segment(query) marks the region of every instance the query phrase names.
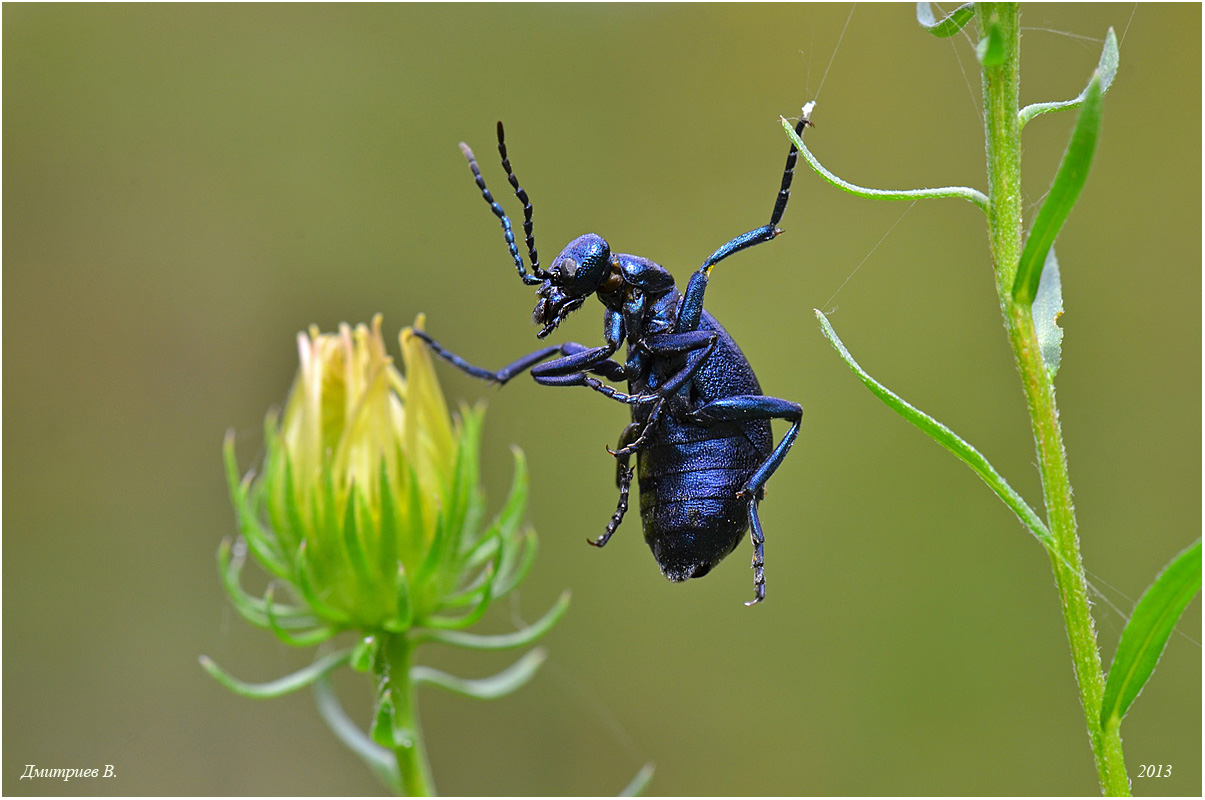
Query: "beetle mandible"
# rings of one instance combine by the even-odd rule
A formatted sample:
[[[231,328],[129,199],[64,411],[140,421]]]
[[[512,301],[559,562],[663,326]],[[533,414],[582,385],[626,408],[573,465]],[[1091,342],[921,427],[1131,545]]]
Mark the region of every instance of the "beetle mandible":
[[[801,405],[763,394],[754,372],[733,338],[702,306],[712,267],[736,252],[773,239],[782,232],[777,226],[787,205],[798,150],[792,144],[769,223],[730,239],[706,259],[681,293],[667,270],[647,258],[613,252],[601,236],[588,232],[569,243],[546,270],[540,266],[534,240],[531,201],[514,174],[507,153],[502,122],[497,123],[498,150],[509,182],[524,209],[523,227],[530,268],[524,265],[509,218],[489,191],[470,147],[460,144],[481,194],[501,223],[511,257],[523,283],[539,287],[533,317],[542,340],[593,293],[604,304],[604,345],[592,348],[572,341],[539,349],[494,372],[471,365],[420,330],[414,331],[435,353],[469,375],[501,384],[529,369],[536,383],[547,386],[586,386],[630,407],[632,421],[621,433],[616,450],[607,449],[617,460],[618,505],[600,538],[586,541],[601,548],[611,538],[625,516],[633,473],[628,460],[636,455],[644,536],[665,576],[674,583],[705,575],[737,546],[748,529],[752,540],[755,596],[746,606],[765,600],[764,537],[758,511],[766,482],[782,462],[798,434],[802,418]],[[770,420],[788,420],[790,429],[774,447]],[[811,109],[806,106],[794,130],[802,136]],[[600,377],[629,384],[626,394],[601,381]],[[622,364],[612,358],[626,341],[628,354]]]

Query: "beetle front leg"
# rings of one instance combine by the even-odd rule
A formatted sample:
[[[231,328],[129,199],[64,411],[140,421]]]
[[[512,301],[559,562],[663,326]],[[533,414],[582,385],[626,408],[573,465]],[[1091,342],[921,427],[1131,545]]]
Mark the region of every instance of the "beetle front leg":
[[[701,407],[689,416],[692,420],[702,424],[719,421],[741,421],[765,419],[783,419],[791,422],[791,427],[768,458],[753,474],[737,495],[747,499],[751,538],[753,549],[752,567],[754,571],[755,599],[745,604],[752,605],[762,602],[765,597],[764,558],[764,536],[758,512],[761,492],[767,481],[780,465],[797,437],[802,421],[802,408],[799,404],[778,398],[760,395],[739,395],[718,399]]]
[[[472,377],[504,385],[512,378],[530,369],[539,383],[538,374],[564,372],[591,371],[614,380],[623,379],[625,372],[623,366],[609,358],[615,349],[609,346],[590,348],[578,343],[571,342],[545,347],[525,355],[500,369],[495,371],[475,366],[448,350],[423,331],[415,328],[414,335],[423,340],[435,354]],[[561,357],[544,364],[540,363],[557,355]],[[554,383],[549,383],[545,385],[561,385]]]

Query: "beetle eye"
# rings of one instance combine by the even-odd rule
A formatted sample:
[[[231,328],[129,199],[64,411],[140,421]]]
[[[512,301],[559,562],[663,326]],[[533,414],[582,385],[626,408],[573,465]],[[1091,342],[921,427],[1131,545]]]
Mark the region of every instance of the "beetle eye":
[[[565,276],[571,278],[574,276],[579,266],[577,262],[572,258],[566,257],[561,260],[559,265],[561,273]]]

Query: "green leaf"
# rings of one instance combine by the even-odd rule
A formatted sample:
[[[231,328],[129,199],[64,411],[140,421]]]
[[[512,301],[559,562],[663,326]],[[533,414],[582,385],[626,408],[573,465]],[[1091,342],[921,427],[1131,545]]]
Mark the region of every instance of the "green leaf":
[[[444,538],[438,556],[438,566],[454,566],[451,562],[459,558],[466,527],[473,523],[471,518],[476,494],[479,478],[480,441],[482,422],[481,414],[467,407],[462,407],[453,472],[452,489],[450,493]],[[448,569],[443,578],[455,570]]]
[[[388,788],[400,794],[401,785],[397,770],[397,764],[393,753],[375,743],[348,717],[332,688],[328,678],[324,676],[316,681],[313,686],[316,703],[321,716],[338,739],[344,743],[352,752],[359,756]]]
[[[276,613],[272,605],[272,600],[276,591],[276,584],[268,583],[268,592],[264,592],[264,609],[268,617],[268,625],[277,638],[291,647],[312,647],[326,641],[339,632],[337,628],[326,625],[317,625],[317,627],[295,634],[281,626],[281,620],[276,618]]]
[[[281,533],[282,539],[287,538],[294,552],[300,547],[309,528],[303,520],[298,502],[298,497],[295,485],[295,478],[291,457],[286,449],[282,447],[279,451],[284,461],[284,487],[281,493],[281,499],[283,506],[283,524],[279,526],[281,531],[289,531],[292,535]]]
[[[498,577],[495,581],[492,590],[494,598],[499,598],[506,595],[525,579],[535,561],[538,550],[538,538],[532,529],[528,528],[523,531],[522,556],[515,567],[516,558],[504,559]],[[508,553],[517,553],[519,549],[519,543],[515,542],[507,548]]]
[[[1037,215],[1024,246],[1012,291],[1013,298],[1019,304],[1025,306],[1031,305],[1036,295],[1046,255],[1052,246],[1077,199],[1088,175],[1100,130],[1102,106],[1099,72],[1090,83],[1068,146],[1048,194]]]
[[[647,787],[654,775],[655,767],[653,762],[648,762],[643,766],[624,789],[620,792],[619,796],[624,797],[632,797],[639,796]]]
[[[240,530],[259,562],[276,577],[285,578],[288,574],[288,570],[279,552],[279,546],[275,536],[261,523],[256,511],[257,504],[251,496],[252,488],[251,475],[240,482],[234,447],[234,432],[228,432],[224,444],[223,453],[229,496],[234,507]]]
[[[345,558],[350,563],[361,591],[361,596],[365,593],[372,594],[379,587],[375,578],[371,573],[366,553],[361,539],[357,507],[365,502],[359,499],[358,487],[354,483],[349,486],[342,528],[342,540]],[[363,515],[367,520],[370,514],[366,509]]]
[[[976,56],[983,66],[988,67],[1000,66],[1004,61],[1005,55],[1004,41],[998,25],[993,22],[988,27],[987,33],[976,45]]]
[[[330,638],[340,631],[336,627],[321,625],[299,633],[293,633],[285,629],[280,623],[274,612],[273,603],[275,584],[269,584],[264,599],[266,614],[270,628],[277,638],[287,645],[298,647],[306,647],[316,645]]]
[[[295,585],[305,602],[314,612],[338,624],[350,623],[350,617],[343,611],[327,603],[319,597],[311,581],[309,548],[304,540],[298,548],[294,561],[297,577]]]
[[[392,749],[396,747],[394,720],[396,716],[391,694],[387,681],[381,681],[382,688],[377,697],[373,720],[370,733],[372,741],[381,746]]]
[[[1123,632],[1107,678],[1100,718],[1102,727],[1118,725],[1152,674],[1183,611],[1200,590],[1202,583],[1202,546],[1199,538],[1194,544],[1176,556],[1164,569],[1139,600],[1130,619]]]
[[[473,680],[456,677],[430,667],[416,666],[411,668],[411,678],[417,684],[423,683],[433,685],[463,696],[478,699],[494,699],[510,694],[528,682],[534,675],[547,656],[542,648],[536,648],[526,654],[508,668],[488,678]]]
[[[413,747],[416,738],[415,731],[402,724],[392,694],[391,681],[383,676],[379,682],[373,721],[370,732],[371,738],[375,743],[393,750]]]
[[[474,608],[461,616],[453,617],[432,615],[426,617],[421,621],[423,625],[435,629],[462,629],[473,625],[483,617],[494,597],[492,590],[494,581],[497,574],[497,567],[504,551],[499,550],[497,557],[486,566],[484,579],[480,588],[475,593],[479,593]]]
[[[270,627],[264,600],[249,595],[242,587],[240,581],[241,570],[245,562],[247,548],[245,542],[241,540],[233,542],[227,538],[221,543],[217,555],[218,567],[223,585],[237,611],[250,623],[262,628]],[[292,606],[275,607],[275,615],[280,628],[302,628],[313,627],[320,624],[321,620],[309,613],[308,609]]]
[[[988,209],[988,198],[981,191],[967,187],[949,187],[908,190],[883,190],[858,186],[838,177],[821,164],[806,146],[801,138],[794,130],[792,123],[781,116],[780,121],[789,139],[808,164],[821,178],[844,191],[863,198],[886,200],[909,200],[957,197],[970,201],[986,213]]]
[[[566,590],[551,608],[536,622],[522,629],[509,634],[491,635],[481,635],[452,630],[434,630],[425,631],[416,638],[416,642],[432,642],[479,650],[499,650],[525,646],[534,642],[544,635],[560,620],[569,604],[570,592]]]
[[[392,583],[400,562],[397,550],[398,526],[393,493],[388,474],[386,460],[382,456],[378,472],[378,488],[380,520],[377,548],[377,568],[383,587]],[[422,535],[418,531],[414,535]]]
[[[511,488],[507,499],[497,518],[498,529],[504,541],[512,538],[522,522],[526,508],[528,496],[528,474],[524,452],[519,447],[512,447],[512,453],[514,460],[514,470]]]
[[[936,37],[945,38],[955,35],[974,17],[974,3],[968,3],[961,5],[939,21],[935,17],[931,4],[927,2],[918,2],[916,10],[918,23]]]
[[[1114,30],[1109,28],[1098,64],[1097,71],[1100,77],[1100,90],[1102,95],[1108,91],[1117,73],[1119,64],[1119,52],[1117,40]],[[1089,87],[1085,87],[1077,97],[1068,101],[1036,103],[1025,107],[1018,112],[1019,122],[1022,127],[1032,118],[1041,114],[1078,107],[1086,97]]]
[[[207,656],[200,656],[199,660],[203,668],[222,685],[239,695],[258,699],[278,697],[298,690],[312,683],[350,660],[352,649],[348,648],[321,658],[301,670],[274,681],[258,684],[245,683],[229,675]]]
[[[1054,247],[1050,248],[1047,256],[1032,309],[1032,317],[1035,327],[1043,362],[1052,381],[1061,365],[1061,348],[1064,332],[1058,323],[1058,318],[1064,313],[1059,266]]]
[[[370,635],[364,637],[353,647],[350,665],[353,670],[360,672],[369,672],[376,658],[379,644],[376,636]]]
[[[423,561],[411,583],[411,591],[421,590],[427,592],[433,581],[437,582],[442,561],[446,548],[448,536],[447,529],[447,515],[441,510],[436,513],[435,526],[435,531]],[[442,592],[442,587],[436,587],[438,591],[433,593],[437,594]]]
[[[1031,533],[1050,550],[1054,550],[1053,540],[1044,523],[978,450],[965,441],[944,425],[908,403],[868,375],[851,356],[822,312],[817,309],[815,313],[824,334],[845,362],[868,389],[886,404],[969,466],[1014,512]]]
[[[404,631],[409,629],[413,620],[413,607],[411,601],[409,584],[403,564],[398,562],[394,587],[395,615],[384,623],[385,629],[395,633]]]

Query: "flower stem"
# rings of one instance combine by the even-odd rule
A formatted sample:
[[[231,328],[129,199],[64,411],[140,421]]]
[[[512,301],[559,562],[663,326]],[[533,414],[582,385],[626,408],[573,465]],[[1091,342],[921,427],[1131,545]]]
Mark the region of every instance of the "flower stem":
[[[411,678],[414,644],[403,634],[389,636],[385,643],[384,652],[387,663],[389,687],[394,707],[394,728],[397,741],[394,750],[401,779],[402,788],[407,796],[435,796],[435,790],[418,716],[414,683]]]
[[[1042,359],[1029,305],[1015,304],[1011,293],[1022,250],[1022,214],[1020,168],[1019,75],[1020,26],[1017,3],[977,3],[976,8],[980,35],[986,37],[993,28],[1005,47],[1002,62],[982,67],[989,185],[989,233],[1000,306],[1023,386],[1037,450],[1049,528],[1053,541],[1051,557],[1081,699],[1102,790],[1109,796],[1128,796],[1130,791],[1118,729],[1104,729],[1099,721],[1104,679],[1078,542],[1071,489],[1052,379]]]

